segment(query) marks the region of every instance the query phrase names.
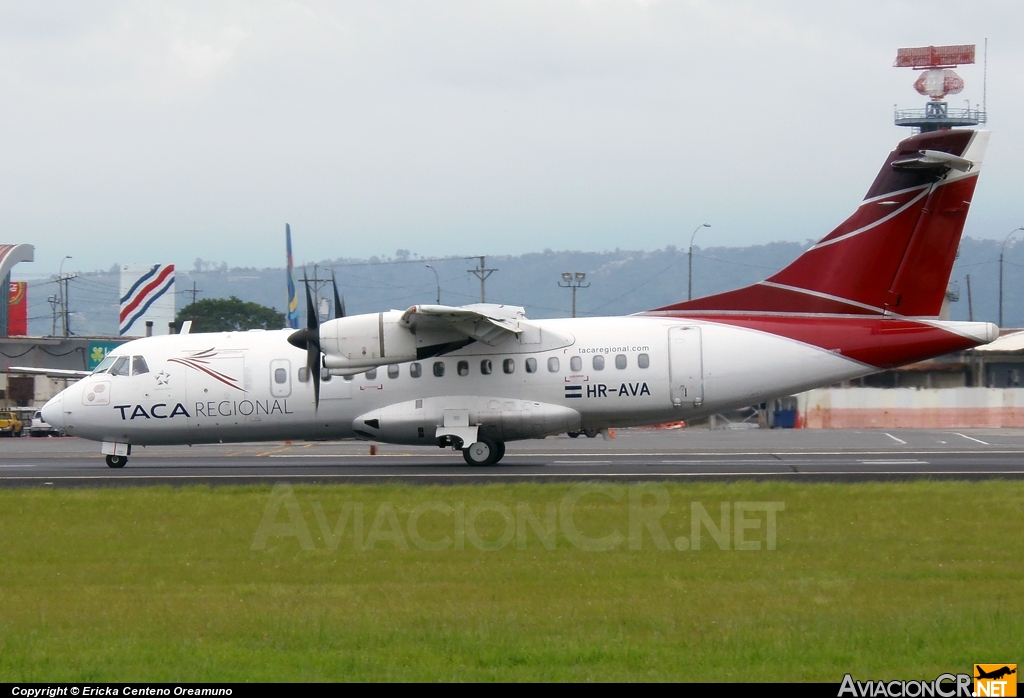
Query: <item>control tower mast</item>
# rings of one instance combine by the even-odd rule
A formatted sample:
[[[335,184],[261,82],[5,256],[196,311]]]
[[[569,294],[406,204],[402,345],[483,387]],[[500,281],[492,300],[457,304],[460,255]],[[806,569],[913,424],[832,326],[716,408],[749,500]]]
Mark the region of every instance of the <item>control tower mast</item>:
[[[944,97],[948,95],[959,94],[964,89],[964,81],[952,68],[975,63],[975,45],[950,45],[898,49],[894,67],[908,67],[922,72],[914,84],[917,92],[930,98],[924,109],[896,109],[894,122],[898,126],[911,127],[923,132],[956,127],[976,126],[987,122],[985,107],[971,109],[968,99],[966,108],[950,108]]]

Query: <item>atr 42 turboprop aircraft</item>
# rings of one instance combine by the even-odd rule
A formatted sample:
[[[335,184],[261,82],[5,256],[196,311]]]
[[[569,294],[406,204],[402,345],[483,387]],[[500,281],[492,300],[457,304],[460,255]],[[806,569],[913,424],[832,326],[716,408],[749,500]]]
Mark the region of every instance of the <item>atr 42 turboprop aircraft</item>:
[[[779,273],[753,286],[623,317],[528,320],[520,307],[486,304],[452,307],[433,305],[337,318],[319,324],[307,290],[307,329],[184,334],[137,339],[115,349],[95,371],[48,402],[42,410],[44,421],[71,434],[101,442],[109,467],[123,467],[134,445],[301,439],[355,438],[389,443],[459,448],[470,465],[489,465],[502,459],[507,441],[696,418],[990,342],[999,334],[994,324],[938,320],[988,138],[985,131],[947,130],[908,137],[890,154],[855,213]]]

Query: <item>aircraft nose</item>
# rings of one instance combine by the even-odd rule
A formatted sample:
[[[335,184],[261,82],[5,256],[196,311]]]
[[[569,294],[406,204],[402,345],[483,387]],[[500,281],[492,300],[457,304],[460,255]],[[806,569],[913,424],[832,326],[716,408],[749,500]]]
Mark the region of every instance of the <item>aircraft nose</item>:
[[[63,406],[63,392],[48,401],[43,407],[41,411],[43,420],[52,427],[63,429],[65,428],[65,424]]]

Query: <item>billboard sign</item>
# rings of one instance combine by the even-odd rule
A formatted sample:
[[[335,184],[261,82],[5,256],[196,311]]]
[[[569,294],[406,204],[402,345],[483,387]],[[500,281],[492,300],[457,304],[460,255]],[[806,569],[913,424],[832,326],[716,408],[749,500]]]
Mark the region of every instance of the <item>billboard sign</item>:
[[[27,282],[10,282],[9,292],[8,321],[8,336],[23,336],[27,335]]]

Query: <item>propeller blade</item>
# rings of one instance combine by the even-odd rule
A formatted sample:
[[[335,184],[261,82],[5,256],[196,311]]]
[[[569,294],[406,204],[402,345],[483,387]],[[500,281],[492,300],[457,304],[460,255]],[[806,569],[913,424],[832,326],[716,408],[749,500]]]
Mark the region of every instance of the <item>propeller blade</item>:
[[[320,348],[318,341],[315,347],[310,343],[307,347],[307,366],[310,372],[310,377],[313,382],[315,411],[318,411],[321,377],[321,371]]]
[[[321,378],[321,347],[319,337],[318,319],[315,306],[310,291],[308,281],[303,274],[303,281],[306,293],[307,309],[307,327],[296,331],[290,334],[287,341],[294,346],[306,350],[306,367],[313,382],[315,409],[318,410]]]
[[[332,284],[334,295],[334,311],[335,319],[345,318],[346,314],[344,300],[340,297],[334,276],[332,272]]]
[[[307,329],[317,329],[319,325],[317,312],[310,290],[308,281],[304,272],[303,281],[305,288],[307,310]]]

